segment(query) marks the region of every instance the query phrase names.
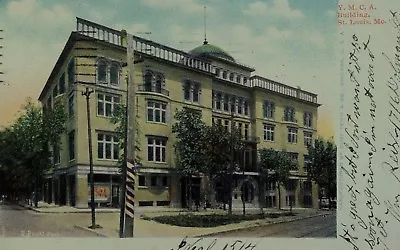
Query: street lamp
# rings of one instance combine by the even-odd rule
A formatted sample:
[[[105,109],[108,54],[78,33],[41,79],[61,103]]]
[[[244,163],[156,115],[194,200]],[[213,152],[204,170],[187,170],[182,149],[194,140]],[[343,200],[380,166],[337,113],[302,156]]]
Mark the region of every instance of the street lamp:
[[[94,91],[88,89],[90,88],[86,87],[86,91],[82,91],[82,96],[86,96],[87,112],[87,117],[88,133],[89,153],[90,171],[90,175],[91,205],[91,210],[92,224],[89,228],[93,229],[100,228],[100,226],[95,224],[95,210],[94,189],[94,181],[93,166],[92,145],[91,127],[90,112],[90,106],[89,99],[90,101],[90,96]]]

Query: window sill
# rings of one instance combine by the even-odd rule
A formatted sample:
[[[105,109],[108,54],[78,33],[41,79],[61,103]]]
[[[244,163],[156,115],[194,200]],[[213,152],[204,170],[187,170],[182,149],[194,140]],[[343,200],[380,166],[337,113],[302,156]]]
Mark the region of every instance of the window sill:
[[[158,122],[150,121],[146,121],[147,123],[151,124],[160,125],[167,126],[169,125],[165,122],[166,123],[162,122]]]
[[[108,159],[100,158],[96,158],[97,161],[112,162],[117,163],[118,161],[118,159]]]
[[[265,140],[264,138],[264,142],[276,143],[275,142],[274,140]]]

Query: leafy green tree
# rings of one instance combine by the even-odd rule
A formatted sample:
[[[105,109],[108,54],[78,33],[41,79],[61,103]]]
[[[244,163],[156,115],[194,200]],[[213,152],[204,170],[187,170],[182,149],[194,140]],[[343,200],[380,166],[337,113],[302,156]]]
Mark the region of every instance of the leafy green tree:
[[[114,107],[113,115],[111,119],[111,123],[116,125],[115,131],[117,135],[119,142],[119,149],[121,150],[122,154],[120,154],[119,159],[119,165],[120,169],[119,170],[121,173],[124,162],[124,158],[126,127],[126,120],[127,116],[126,112],[127,110],[125,105],[119,104]],[[136,152],[140,152],[141,150],[139,136],[140,131],[138,125],[138,120],[139,116],[137,114],[135,119],[136,125],[135,148]],[[142,160],[139,153],[136,153],[135,156],[136,160],[136,164],[141,164]]]
[[[234,171],[240,171],[241,165],[241,159],[240,155],[244,146],[239,130],[234,127],[232,131],[228,131],[225,127],[220,124],[214,124],[211,126],[206,126],[203,144],[204,154],[206,155],[205,162],[206,167],[205,172],[209,177],[211,184],[217,177],[223,180],[225,192],[226,195],[224,205],[227,200],[229,204],[228,214],[232,214],[232,181]]]
[[[283,151],[278,151],[271,148],[267,148],[259,150],[260,158],[260,166],[259,170],[261,175],[266,176],[269,182],[273,182],[277,183],[278,192],[279,200],[278,205],[279,203],[279,209],[281,209],[281,195],[280,186],[284,185],[288,182],[290,174],[290,170],[291,170],[298,164],[293,159],[287,152]],[[266,204],[262,204],[263,206]]]
[[[318,184],[319,188],[324,188],[331,204],[332,199],[336,198],[336,188],[337,184],[336,175],[337,147],[332,141],[319,138],[314,141],[313,145],[308,146],[308,156],[311,162],[306,168],[308,175],[309,179],[313,181]]]
[[[181,110],[176,112],[174,117],[176,121],[172,127],[172,131],[175,135],[176,141],[174,146],[176,155],[177,165],[181,172],[187,182],[187,190],[186,194],[189,207],[190,210],[192,206],[192,176],[197,175],[205,171],[205,160],[206,158],[203,149],[203,143],[204,133],[206,125],[202,120],[200,112],[187,108]]]
[[[28,99],[26,103],[23,107],[22,114],[9,128],[2,132],[2,143],[9,144],[5,152],[0,152],[0,164],[5,167],[6,174],[9,174],[11,180],[16,177],[28,180],[24,183],[33,183],[33,190],[35,193],[34,200],[35,206],[37,206],[38,198],[37,194],[42,172],[51,166],[50,156],[51,154],[49,145],[54,146],[60,144],[60,136],[65,130],[64,126],[66,119],[64,108],[60,100],[56,101],[53,108],[43,111],[41,107],[35,104]]]

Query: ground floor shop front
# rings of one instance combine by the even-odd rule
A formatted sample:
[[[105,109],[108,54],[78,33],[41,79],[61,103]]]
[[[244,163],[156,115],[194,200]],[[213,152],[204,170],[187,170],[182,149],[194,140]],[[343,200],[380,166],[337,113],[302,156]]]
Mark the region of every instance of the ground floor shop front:
[[[228,203],[229,198],[225,183],[222,178],[216,178],[212,180],[203,176],[192,177],[190,182],[187,178],[181,176],[173,169],[140,168],[137,172],[135,187],[135,201],[137,206],[155,206],[188,207],[190,193],[193,206],[221,208]],[[88,208],[90,204],[90,178],[88,167],[83,166],[70,169],[58,169],[52,173],[45,176],[42,188],[42,196],[44,201],[62,206],[72,206],[78,208]],[[280,202],[281,207],[301,207],[318,208],[318,189],[316,185],[310,182],[303,176],[292,176],[286,185],[278,186],[274,183],[265,182],[263,186],[265,198],[263,202],[267,208],[278,207]],[[95,203],[97,207],[119,207],[121,194],[121,178],[117,168],[108,168],[94,167],[94,183]],[[260,201],[260,181],[258,173],[249,172],[234,175],[232,179],[232,207],[243,207],[243,198],[247,207],[259,207]]]

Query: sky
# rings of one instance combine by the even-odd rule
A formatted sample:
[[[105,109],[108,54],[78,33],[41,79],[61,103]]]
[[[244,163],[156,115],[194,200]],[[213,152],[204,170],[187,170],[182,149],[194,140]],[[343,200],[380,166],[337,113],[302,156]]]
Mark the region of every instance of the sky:
[[[202,44],[205,32],[204,17],[204,6],[206,6],[206,33],[209,43],[220,47],[229,53],[240,63],[254,67],[258,75],[295,87],[299,86],[303,89],[318,94],[319,101],[322,105],[319,110],[318,130],[320,135],[327,137],[333,136],[339,108],[337,101],[339,96],[338,71],[336,65],[337,25],[336,19],[337,1],[305,0],[121,0],[106,1],[102,0],[72,1],[50,0],[0,0],[0,29],[4,29],[0,59],[3,63],[0,68],[4,75],[0,77],[6,83],[0,85],[0,126],[7,126],[18,116],[18,112],[27,98],[37,99],[70,34],[76,27],[76,16],[119,30],[125,29],[130,33],[186,51],[190,50]]]

